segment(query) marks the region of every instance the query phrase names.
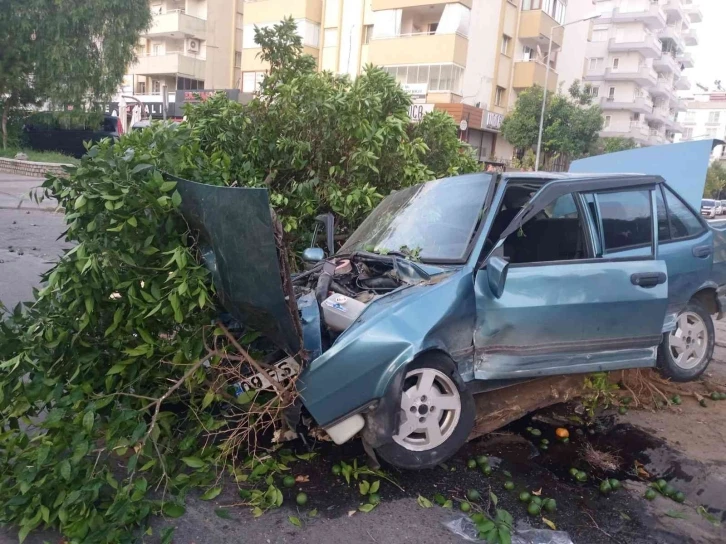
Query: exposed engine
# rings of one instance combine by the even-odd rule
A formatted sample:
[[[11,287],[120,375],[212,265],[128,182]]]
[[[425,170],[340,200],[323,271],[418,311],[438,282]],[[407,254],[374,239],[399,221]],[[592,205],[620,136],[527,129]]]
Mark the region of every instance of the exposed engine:
[[[327,329],[332,333],[340,333],[350,326],[373,300],[399,287],[405,283],[399,276],[396,267],[396,259],[392,257],[366,253],[355,253],[345,258],[332,259],[316,264],[312,269],[292,277],[296,297],[314,291]]]

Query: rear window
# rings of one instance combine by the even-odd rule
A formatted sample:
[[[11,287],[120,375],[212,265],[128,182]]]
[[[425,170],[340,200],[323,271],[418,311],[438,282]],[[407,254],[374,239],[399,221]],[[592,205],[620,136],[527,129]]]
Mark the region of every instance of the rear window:
[[[664,187],[667,206],[669,214],[671,234],[673,239],[687,238],[701,234],[705,230],[699,218],[671,191],[666,187]]]
[[[704,206],[709,207],[713,207],[715,204],[715,200],[703,199],[701,205]]]

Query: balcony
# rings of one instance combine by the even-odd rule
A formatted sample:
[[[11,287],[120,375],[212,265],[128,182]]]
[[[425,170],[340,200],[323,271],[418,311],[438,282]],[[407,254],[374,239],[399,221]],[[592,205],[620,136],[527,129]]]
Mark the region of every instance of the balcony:
[[[653,64],[653,68],[658,72],[671,73],[678,74],[682,71],[679,63],[676,59],[674,55],[669,52],[663,52],[660,58],[654,59]]]
[[[604,13],[597,19],[596,24],[604,24],[623,23],[640,22],[652,29],[658,30],[666,26],[667,18],[665,13],[661,7],[656,4],[652,4],[648,1],[644,1],[638,6],[634,6],[628,11],[622,11],[618,8],[614,8],[612,12],[608,12]]]
[[[648,86],[655,85],[657,81],[657,74],[653,69],[647,66],[642,66],[637,70],[632,70],[622,69],[616,70],[609,68],[605,70],[603,79],[606,81],[622,81],[635,82],[642,86]]]
[[[651,129],[649,132],[647,141],[648,145],[662,145],[666,143],[666,139],[664,133],[657,129]]]
[[[688,77],[684,76],[680,76],[674,83],[674,88],[677,90],[690,90],[692,86],[690,81]]]
[[[646,58],[657,58],[661,55],[662,47],[659,41],[653,35],[644,35],[639,38],[632,37],[623,39],[619,41],[615,38],[610,38],[608,49],[611,52],[637,52]]]
[[[399,0],[372,0],[371,5],[372,11],[376,11],[398,9],[413,7],[436,5],[454,4],[456,3],[461,4],[470,9],[472,8],[473,0]]]
[[[165,13],[153,15],[152,26],[144,35],[146,37],[153,37],[192,38],[192,37],[204,39],[206,34],[206,28],[207,24],[206,20],[186,14],[183,10],[173,10]]]
[[[378,66],[389,65],[452,63],[465,67],[468,48],[468,39],[460,34],[439,34],[419,33],[386,37],[375,38],[370,42],[369,49],[368,62]]]
[[[699,43],[698,31],[694,28],[692,28],[683,33],[683,40],[686,46],[697,46]]]
[[[676,58],[677,62],[681,64],[686,68],[694,68],[695,64],[692,54],[687,52],[684,52],[677,55]]]
[[[547,47],[552,28],[559,25],[551,16],[540,10],[526,10],[521,12],[518,38],[523,44],[535,49],[539,46],[545,48]],[[562,47],[563,33],[561,29],[554,32],[553,40],[553,48],[556,49]]]
[[[699,6],[695,4],[691,3],[686,3],[684,6],[684,10],[685,14],[689,17],[691,23],[701,23],[703,20],[703,15],[701,10]]]
[[[137,62],[130,68],[128,73],[134,75],[179,75],[194,79],[205,80],[205,60],[199,58],[188,56],[180,52],[168,52],[163,55],[152,55],[139,57]]]
[[[612,97],[602,97],[600,100],[600,106],[603,111],[618,110],[623,110],[641,113],[648,113],[652,111],[653,107],[652,101],[646,97],[636,97],[631,101],[619,101]]]
[[[688,106],[687,104],[684,100],[678,99],[676,96],[676,100],[671,101],[671,105],[675,110],[677,112],[684,112],[688,110]]]
[[[655,85],[647,89],[653,97],[664,97],[670,100],[677,98],[673,87],[673,83],[671,80],[659,77]]]
[[[683,132],[683,127],[676,119],[676,113],[671,113],[667,118],[665,123],[666,127],[669,131],[676,132]]]
[[[324,3],[319,0],[266,0],[262,1],[253,1],[245,2],[244,9],[244,25],[261,24],[268,24],[272,22],[277,22],[290,15],[294,19],[306,19],[313,22],[320,23],[322,20],[322,4]]]
[[[615,123],[603,128],[600,134],[600,136],[605,138],[610,137],[632,138],[640,143],[643,143],[647,141],[650,135],[650,130],[647,125],[637,122],[632,122],[630,123]]]
[[[657,106],[653,107],[651,111],[646,113],[645,118],[648,121],[654,123],[658,125],[662,125],[666,123],[668,118],[669,118],[670,112],[668,107]]]
[[[658,37],[662,40],[668,40],[672,41],[675,45],[677,50],[681,51],[685,49],[685,44],[679,30],[678,31],[675,27],[670,25],[665,27],[659,32]]]
[[[683,19],[685,16],[685,12],[682,4],[682,0],[668,0],[668,2],[664,5],[664,9],[667,15],[679,20]]]
[[[514,66],[513,88],[518,89],[529,88],[535,85],[544,87],[546,74],[546,65],[542,63],[534,61],[517,61]],[[557,90],[558,74],[555,70],[550,69],[547,85],[548,90],[553,91]]]

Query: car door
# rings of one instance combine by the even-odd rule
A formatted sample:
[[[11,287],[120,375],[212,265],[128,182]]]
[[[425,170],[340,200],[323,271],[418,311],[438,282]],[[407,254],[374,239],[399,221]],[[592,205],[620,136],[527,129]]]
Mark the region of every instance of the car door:
[[[474,336],[475,356],[475,378],[480,379],[505,379],[654,366],[667,304],[668,286],[665,262],[655,259],[653,181],[630,180],[620,188],[612,181],[571,182],[559,180],[546,184],[503,233],[494,250],[475,277],[476,323]],[[584,196],[586,190],[603,206],[602,218],[592,216]],[[646,246],[647,254],[633,256],[626,253],[635,248],[623,246],[626,241],[631,246]],[[599,232],[594,219],[605,226],[605,233]],[[609,203],[624,204],[626,213]],[[556,212],[575,208],[573,213]],[[608,248],[599,253],[598,245]]]

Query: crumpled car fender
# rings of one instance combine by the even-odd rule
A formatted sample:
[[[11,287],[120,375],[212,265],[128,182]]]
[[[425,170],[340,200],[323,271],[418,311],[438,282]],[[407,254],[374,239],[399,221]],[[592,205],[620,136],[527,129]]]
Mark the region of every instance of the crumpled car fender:
[[[454,357],[456,353],[470,352],[476,313],[471,270],[464,268],[437,282],[423,283],[398,290],[370,304],[356,322],[338,338],[330,349],[310,363],[300,376],[297,385],[304,405],[320,426],[327,427],[348,416],[365,410],[385,395],[395,377],[422,352],[436,348]]]

